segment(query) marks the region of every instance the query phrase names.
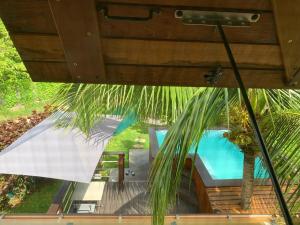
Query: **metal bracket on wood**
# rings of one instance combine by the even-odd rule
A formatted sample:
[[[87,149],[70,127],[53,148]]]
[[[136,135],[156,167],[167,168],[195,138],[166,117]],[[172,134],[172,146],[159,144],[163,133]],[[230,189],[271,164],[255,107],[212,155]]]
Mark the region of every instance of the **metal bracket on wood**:
[[[137,21],[148,21],[152,19],[154,15],[155,14],[159,14],[160,12],[159,8],[150,8],[147,16],[143,17],[127,16],[115,16],[109,15],[109,12],[108,7],[100,5],[97,5],[97,9],[99,12],[103,12],[103,14],[106,19],[117,20]]]
[[[176,10],[175,13],[175,18],[181,19],[184,24],[189,25],[199,25],[216,26],[217,23],[222,25],[225,26],[239,26],[241,27],[246,26],[250,26],[252,22],[253,23],[258,22],[260,18],[260,14],[256,13],[248,13],[226,12],[204,11],[192,10]]]

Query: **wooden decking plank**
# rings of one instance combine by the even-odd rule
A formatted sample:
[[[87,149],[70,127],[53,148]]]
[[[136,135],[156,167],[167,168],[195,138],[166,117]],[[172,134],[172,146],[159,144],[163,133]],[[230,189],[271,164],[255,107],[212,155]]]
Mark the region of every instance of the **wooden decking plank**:
[[[240,189],[241,188],[237,186],[235,187],[210,187],[206,189],[209,191],[223,191],[227,190],[234,191],[234,190],[239,191]],[[268,185],[259,186],[258,185],[254,186],[254,188],[255,192],[257,190],[272,190],[272,186],[266,186]]]
[[[230,196],[232,195],[228,196],[221,196],[223,197],[217,196],[211,196],[210,194],[209,198],[210,196],[210,200],[215,201],[231,200],[240,200],[240,196]]]
[[[209,195],[212,196],[220,197],[227,196],[238,196],[242,195],[240,193],[226,192],[219,193],[219,192],[217,193],[209,192]],[[270,191],[266,191],[264,192],[253,192],[254,195],[260,196],[264,197],[263,196],[273,195],[274,193]]]
[[[248,210],[243,210],[240,205],[241,199],[241,187],[223,187],[207,188],[207,192],[213,209],[218,211],[220,213],[256,214],[274,214],[278,212],[277,201],[273,190],[271,186],[255,186],[252,199],[251,208]]]
[[[124,188],[121,190],[118,189],[118,184],[113,182],[107,182],[104,191],[101,204],[102,203],[103,207],[99,210],[99,214],[114,215],[150,215],[151,211],[148,202],[148,195],[147,191],[148,183],[146,182],[124,182]],[[175,210],[170,210],[180,214],[195,213],[195,207],[187,204],[179,205],[179,208]]]

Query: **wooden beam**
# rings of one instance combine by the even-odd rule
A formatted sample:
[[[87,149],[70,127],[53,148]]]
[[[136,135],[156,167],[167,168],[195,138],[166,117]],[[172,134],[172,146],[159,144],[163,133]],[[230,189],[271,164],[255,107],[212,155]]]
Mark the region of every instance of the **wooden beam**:
[[[208,67],[182,67],[160,66],[146,66],[124,65],[106,65],[107,73],[107,78],[99,83],[115,84],[153,85],[162,86],[170,85],[177,86],[192,86],[196,87],[203,86],[211,86],[205,80],[204,75],[212,68]],[[272,70],[266,69],[262,70],[252,69],[241,69],[241,74],[246,87],[251,88],[290,88],[284,82],[282,78],[284,73],[282,70]],[[71,82],[68,77],[69,75],[68,69],[66,63],[40,62],[31,62],[27,61],[25,64],[34,81]],[[220,87],[237,87],[234,75],[230,68],[224,68],[223,75],[219,81],[215,86]],[[98,83],[94,80],[83,80],[84,83]],[[294,88],[300,88],[299,84]],[[54,73],[57,77],[52,77]]]
[[[280,43],[283,61],[285,66],[286,76],[287,83],[293,86],[300,82],[300,33],[299,29],[300,23],[299,17],[300,13],[300,0],[272,0],[273,4],[275,19],[277,27],[277,31]]]
[[[162,0],[112,0],[108,1],[111,3],[132,4],[142,5],[142,4],[146,5],[150,5],[173,6],[198,7],[209,8],[238,9],[257,10],[271,10],[271,4],[269,0],[246,0],[242,1],[236,0],[200,0],[202,1],[196,0],[174,0],[170,1]],[[98,0],[98,2],[108,2],[105,0]]]
[[[64,61],[63,63],[57,62],[28,62],[24,62],[25,65],[33,81],[42,82],[64,82],[68,83],[72,82],[72,78],[70,74],[66,63]],[[92,82],[92,80],[89,81]]]
[[[56,34],[57,32],[47,0],[0,0],[0,17],[4,22],[10,33],[17,33],[24,32],[33,33]]]
[[[11,38],[15,46],[23,60],[30,60],[37,61],[35,60],[48,61],[57,61],[66,62],[63,45],[58,35],[44,35],[22,34],[11,34]]]
[[[164,41],[124,39],[112,39],[102,38],[103,49],[102,50],[106,63],[111,64],[161,65],[188,66],[213,66],[217,64],[225,66],[229,66],[228,58],[222,43],[198,42],[186,42]],[[53,35],[49,36],[41,35],[12,35],[12,39],[24,61],[54,61],[61,62],[65,61],[62,44],[57,36]],[[232,49],[236,59],[240,67],[265,68],[270,68],[274,69],[283,68],[281,59],[279,46],[275,45],[236,44],[231,44]]]
[[[125,20],[113,20],[104,17],[103,13],[99,12],[99,24],[102,36],[108,38],[125,38],[148,39],[154,40],[158,39],[163,40],[190,41],[217,42],[221,42],[220,36],[214,26],[189,26],[185,25],[179,20],[174,17],[175,10],[179,7],[160,7],[160,14],[155,14],[151,20],[144,22],[136,22]],[[277,44],[278,42],[276,34],[273,14],[270,12],[262,12],[260,19],[257,23],[253,23],[250,27],[225,27],[224,29],[230,43],[246,43]],[[149,13],[151,6],[139,5],[104,4],[109,11],[109,15],[120,16],[129,16],[146,17]],[[162,1],[170,3],[173,1]],[[201,4],[203,1],[196,1]],[[245,0],[239,3],[244,4]],[[197,9],[194,6],[193,9]]]
[[[204,76],[212,67],[201,68],[193,67],[170,67],[166,66],[162,67],[158,66],[147,66],[149,67],[141,66],[108,65],[107,69],[109,76],[107,82],[110,83],[129,84],[152,85],[162,85],[185,86],[212,86],[207,83]],[[240,71],[246,87],[263,88],[268,85],[269,88],[284,88],[284,84],[282,81],[282,71],[266,70],[251,70],[245,69]],[[238,87],[232,70],[227,68],[228,69],[224,69],[222,78],[213,86],[220,87]]]
[[[228,66],[229,62],[224,46],[220,43],[198,42],[179,42],[163,41],[141,40],[119,39],[103,39],[103,49],[106,63],[123,64],[152,65],[165,65],[184,66],[207,65],[218,64]],[[248,66],[256,68],[282,68],[282,61],[280,55],[280,48],[276,45],[261,45],[239,44],[231,44],[232,50],[238,64],[242,66]]]
[[[100,3],[105,5],[109,8],[109,13],[114,15],[141,16],[147,15],[151,4],[159,3],[161,11],[160,15],[155,15],[153,19],[149,21],[140,23],[129,21],[120,21],[105,19],[102,13],[98,13],[99,28],[103,37],[113,37],[151,39],[207,41],[215,41],[220,42],[220,38],[214,27],[204,26],[188,26],[184,25],[178,20],[174,18],[174,12],[180,5],[183,7],[189,6],[195,8],[206,9],[210,8],[219,10],[230,9],[243,9],[260,10],[271,9],[269,0],[249,0],[245,1],[231,0],[224,1],[222,0],[188,1],[166,1],[158,0],[154,1],[144,0],[146,1],[133,0],[129,1],[130,4],[110,4],[115,2],[126,3],[128,1],[100,1]],[[57,34],[57,32],[50,8],[47,0],[0,0],[0,10],[1,18],[5,23],[11,33],[22,33]],[[236,43],[262,43],[277,44],[277,39],[275,29],[274,19],[271,11],[262,11],[259,22],[251,25],[251,27],[243,28],[238,28],[226,27],[225,30],[229,41]]]
[[[67,61],[70,73],[74,81],[79,81],[87,79],[92,79],[96,80],[105,78],[105,70],[101,48],[100,35],[98,28],[97,14],[94,0],[48,0],[59,35],[63,44],[66,60]]]

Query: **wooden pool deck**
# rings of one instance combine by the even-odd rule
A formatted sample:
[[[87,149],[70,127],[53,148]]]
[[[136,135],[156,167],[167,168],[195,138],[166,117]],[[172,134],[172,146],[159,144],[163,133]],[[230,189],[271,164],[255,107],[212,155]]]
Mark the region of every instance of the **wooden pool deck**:
[[[147,182],[143,181],[137,181],[133,182],[125,182],[123,189],[119,190],[117,182],[106,182],[103,193],[102,199],[99,203],[95,213],[102,215],[139,215],[151,215],[151,210],[149,206],[148,201]],[[198,208],[192,205],[187,204],[183,201],[179,201],[177,206],[170,210],[170,214],[194,214],[198,212]]]
[[[212,208],[215,213],[226,214],[269,214],[271,215],[278,214],[278,205],[276,197],[274,191],[272,190],[272,186],[255,186],[252,200],[251,209],[247,210],[241,209],[241,187],[218,187],[212,188],[214,187],[207,188],[207,191]]]
[[[279,214],[276,198],[271,186],[255,186],[251,209],[247,210],[242,210],[240,205],[241,199],[241,187],[214,187],[207,188],[207,191],[210,203],[213,210],[213,214],[235,214],[272,215]],[[120,215],[124,216],[135,215],[151,215],[151,211],[148,203],[147,182],[126,182],[123,189],[119,190],[117,182],[107,182],[105,186],[102,199],[99,203],[95,213],[102,215]],[[194,206],[180,200],[175,208],[170,210],[169,214],[177,214],[181,215],[194,214],[199,214],[199,210]]]

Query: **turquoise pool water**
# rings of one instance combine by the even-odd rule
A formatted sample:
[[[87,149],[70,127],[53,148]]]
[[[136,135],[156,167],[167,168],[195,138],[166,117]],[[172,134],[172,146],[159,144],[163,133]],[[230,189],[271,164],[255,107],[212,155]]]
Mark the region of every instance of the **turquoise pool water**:
[[[232,179],[242,179],[243,175],[243,163],[244,155],[241,151],[239,147],[231,142],[227,139],[223,137],[223,133],[227,130],[207,130],[203,135],[198,146],[198,150],[197,153],[200,157],[212,178],[215,180]],[[267,178],[266,171],[261,168],[261,161],[257,158],[255,162],[255,178]],[[156,134],[159,146],[161,146],[165,137],[167,130],[157,130]],[[194,153],[194,149],[189,152]]]

